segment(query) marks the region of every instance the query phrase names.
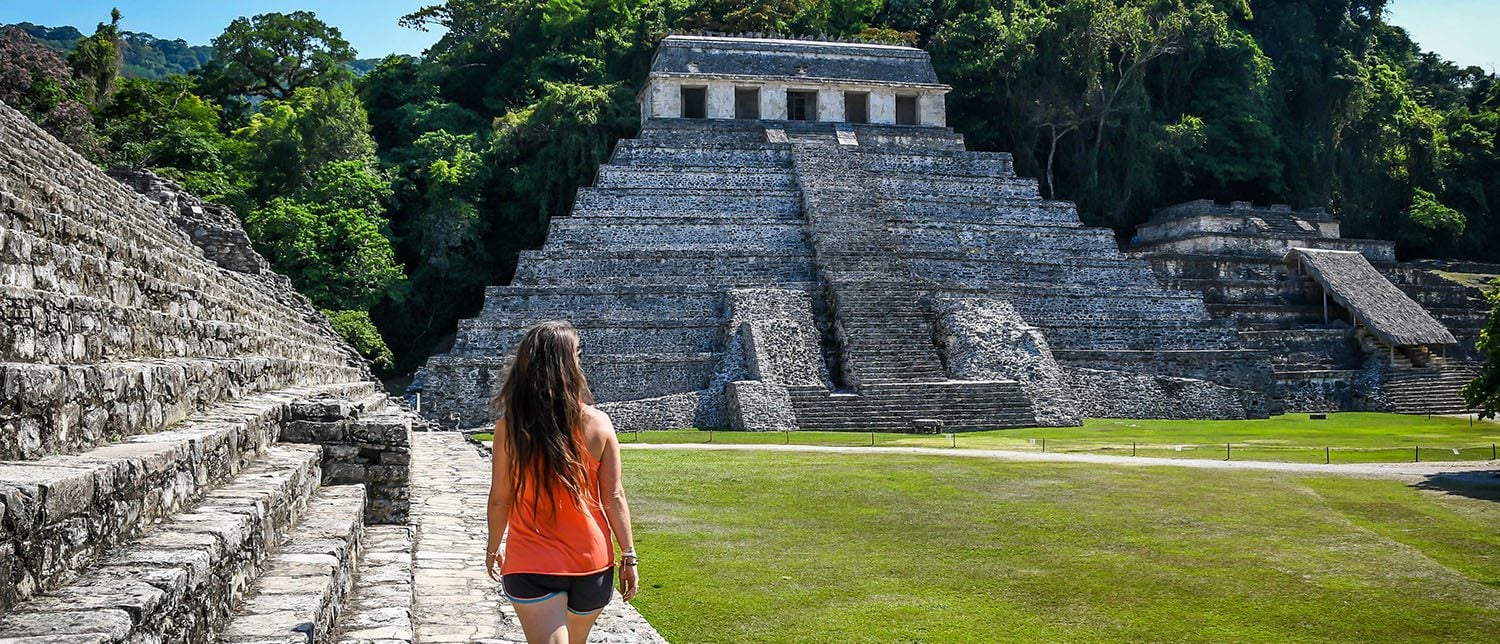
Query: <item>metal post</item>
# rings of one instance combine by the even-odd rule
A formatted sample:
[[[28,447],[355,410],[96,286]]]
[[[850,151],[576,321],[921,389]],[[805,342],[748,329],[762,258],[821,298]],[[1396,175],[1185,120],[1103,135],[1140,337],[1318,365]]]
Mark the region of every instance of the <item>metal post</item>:
[[[1325,464],[1331,464],[1331,448],[1325,446]]]
[[[1134,440],[1132,443],[1132,455],[1133,457],[1137,455],[1137,444]]]
[[[708,443],[712,443],[713,441],[713,430],[709,431],[708,439]]]
[[[870,441],[870,446],[875,446],[875,433],[872,431],[870,435],[871,443]]]
[[[1231,461],[1231,444],[1226,442],[1226,461]]]
[[[1420,462],[1420,446],[1414,446],[1414,463]]]
[[[1046,451],[1046,438],[1042,438],[1041,449],[1041,450],[1044,454]]]
[[[785,445],[789,445],[791,430],[787,430],[785,433]]]
[[[1497,459],[1497,448],[1496,444],[1492,443],[1492,460],[1500,460],[1500,459]]]

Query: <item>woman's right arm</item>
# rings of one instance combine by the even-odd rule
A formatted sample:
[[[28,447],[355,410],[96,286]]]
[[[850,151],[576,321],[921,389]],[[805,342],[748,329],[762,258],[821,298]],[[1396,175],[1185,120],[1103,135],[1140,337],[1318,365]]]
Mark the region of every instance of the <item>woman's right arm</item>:
[[[486,569],[492,579],[501,581],[501,570],[503,563],[502,541],[506,530],[514,494],[511,482],[506,422],[502,419],[496,422],[492,440],[492,479],[487,501],[487,520],[488,536],[486,550]]]
[[[629,509],[622,482],[622,468],[619,443],[612,424],[605,415],[601,413],[602,424],[601,429],[605,439],[605,449],[601,460],[599,481],[602,494],[603,509],[622,553],[635,553]],[[629,602],[638,591],[638,570],[633,559],[622,562],[620,574],[622,600]]]

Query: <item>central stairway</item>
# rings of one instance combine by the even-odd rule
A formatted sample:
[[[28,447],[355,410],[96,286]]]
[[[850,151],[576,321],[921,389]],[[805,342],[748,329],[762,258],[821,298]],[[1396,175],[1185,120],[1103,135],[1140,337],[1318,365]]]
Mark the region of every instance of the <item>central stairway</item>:
[[[874,186],[875,175],[856,165],[841,149],[840,138],[826,134],[803,134],[792,140],[792,159],[802,189],[803,211],[816,267],[824,285],[844,380],[854,391],[838,392],[815,386],[793,386],[788,389],[799,427],[810,429],[905,431],[918,419],[942,420],[946,429],[977,430],[1035,425],[1030,401],[1015,381],[966,381],[949,379],[935,343],[935,320],[918,299],[925,290],[887,232]]]

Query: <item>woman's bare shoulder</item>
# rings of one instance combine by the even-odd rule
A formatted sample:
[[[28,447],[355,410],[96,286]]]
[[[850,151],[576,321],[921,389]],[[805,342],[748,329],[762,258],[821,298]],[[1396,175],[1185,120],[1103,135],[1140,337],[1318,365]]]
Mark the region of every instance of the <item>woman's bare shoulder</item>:
[[[584,425],[587,430],[596,431],[603,433],[614,433],[614,428],[611,420],[607,413],[592,405],[586,405],[583,407]]]

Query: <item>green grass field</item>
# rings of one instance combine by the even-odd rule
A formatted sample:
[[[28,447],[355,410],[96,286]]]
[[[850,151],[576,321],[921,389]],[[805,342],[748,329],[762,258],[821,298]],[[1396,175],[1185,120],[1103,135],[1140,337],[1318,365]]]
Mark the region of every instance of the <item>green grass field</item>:
[[[1047,451],[1142,456],[1223,459],[1229,442],[1229,457],[1235,460],[1354,463],[1413,461],[1420,446],[1422,461],[1490,461],[1500,440],[1500,424],[1455,418],[1372,413],[1331,414],[1327,420],[1310,420],[1307,414],[1287,415],[1266,419],[1229,421],[1190,421],[1090,419],[1081,427],[1012,429],[958,434],[954,437],[878,433],[800,431],[788,433],[760,433],[689,430],[654,431],[622,434],[624,442],[665,443],[714,442],[739,443],[782,443],[853,446],[874,444],[880,446],[910,446],[1041,451],[1045,445]]]
[[[1489,501],[1421,491],[1396,482],[1175,468],[1127,468],[1069,464],[1023,464],[891,454],[849,455],[631,451],[626,454],[626,477],[642,561],[643,590],[634,605],[672,642],[1268,641],[1493,641],[1500,628],[1500,507]]]

